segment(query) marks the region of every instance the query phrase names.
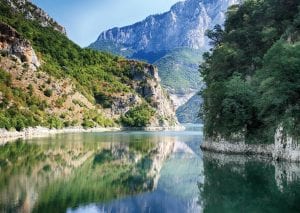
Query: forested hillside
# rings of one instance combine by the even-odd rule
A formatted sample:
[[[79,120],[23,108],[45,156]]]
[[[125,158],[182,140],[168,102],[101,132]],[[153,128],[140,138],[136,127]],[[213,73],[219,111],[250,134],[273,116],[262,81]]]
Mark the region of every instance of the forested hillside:
[[[244,137],[248,143],[270,143],[274,141],[274,135],[279,126],[283,127],[285,133],[291,135],[296,138],[300,136],[300,17],[299,8],[300,2],[296,0],[247,0],[239,6],[232,6],[228,11],[224,29],[218,26],[207,32],[213,46],[212,51],[204,54],[204,63],[200,66],[201,74],[207,86],[202,92],[204,103],[202,111],[205,123],[205,134],[209,137],[221,136],[227,138],[232,138],[238,136]]]
[[[21,130],[26,127],[39,125],[58,128],[66,126],[82,125],[86,127],[103,126],[110,126],[118,124],[127,118],[133,120],[137,119],[131,117],[130,109],[134,110],[136,115],[138,110],[142,111],[138,122],[129,122],[133,127],[137,124],[148,125],[152,122],[156,125],[175,125],[176,121],[172,107],[166,95],[162,90],[158,82],[157,73],[153,66],[139,62],[126,60],[120,57],[87,49],[83,49],[71,41],[65,36],[63,28],[50,18],[39,8],[27,1],[20,1],[6,0],[0,2],[1,43],[0,82],[0,128]],[[33,64],[25,58],[33,58],[37,63]],[[121,115],[125,118],[120,119]]]

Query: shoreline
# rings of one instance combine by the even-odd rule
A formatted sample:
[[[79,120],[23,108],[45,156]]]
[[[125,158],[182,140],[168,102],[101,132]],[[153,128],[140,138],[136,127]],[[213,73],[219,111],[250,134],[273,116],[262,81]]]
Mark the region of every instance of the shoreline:
[[[70,133],[74,133],[95,132],[106,132],[121,131],[121,128],[117,127],[110,127],[106,128],[102,127],[92,128],[86,129],[82,127],[78,126],[79,127],[70,127],[59,129],[50,129],[45,127],[41,127],[40,126],[36,127],[32,127],[26,128],[24,130],[20,131],[9,131],[5,129],[0,129],[0,145],[6,144],[7,142],[11,142],[16,140],[19,139],[29,139],[36,138],[47,137],[58,134]]]
[[[71,133],[76,133],[107,132],[130,131],[181,131],[185,130],[185,126],[165,127],[143,127],[139,128],[125,127],[100,127],[90,128],[86,129],[80,126],[74,127],[70,127],[59,129],[50,129],[45,127],[41,127],[39,126],[37,127],[33,127],[25,128],[24,130],[20,131],[9,131],[5,129],[0,129],[0,145],[6,144],[6,143],[14,141],[18,139],[27,139],[47,137],[58,134]]]
[[[203,143],[200,146],[201,150],[205,152],[220,153],[220,154],[233,155],[254,156],[258,157],[263,156],[270,158],[274,161],[300,162],[300,146],[295,141],[289,140],[282,140],[282,138],[275,138],[275,142],[272,144],[246,144],[244,141],[232,142],[222,139],[212,139],[210,138],[204,139]]]

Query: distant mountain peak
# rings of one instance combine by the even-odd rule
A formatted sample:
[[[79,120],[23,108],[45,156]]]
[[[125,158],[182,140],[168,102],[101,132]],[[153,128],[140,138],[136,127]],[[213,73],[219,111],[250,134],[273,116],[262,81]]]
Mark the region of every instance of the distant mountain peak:
[[[195,49],[208,49],[208,40],[205,36],[205,31],[217,24],[223,23],[227,7],[233,4],[239,3],[240,0],[187,0],[185,1],[181,1],[172,6],[169,11],[161,14],[149,16],[145,19],[132,25],[119,28],[115,28],[102,32],[99,36],[96,42],[90,45],[91,48],[113,52],[130,57],[135,53],[142,51],[143,52],[156,52],[173,50],[174,49],[184,47]]]

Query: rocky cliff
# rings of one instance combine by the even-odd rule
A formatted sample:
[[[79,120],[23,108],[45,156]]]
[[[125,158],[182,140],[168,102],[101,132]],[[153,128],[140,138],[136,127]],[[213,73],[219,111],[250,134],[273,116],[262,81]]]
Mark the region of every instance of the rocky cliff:
[[[140,69],[135,69],[137,68],[133,65],[137,62],[131,61],[133,67],[131,71],[131,75],[133,76],[133,86],[136,92],[146,99],[149,104],[156,109],[156,114],[154,119],[152,119],[150,126],[173,126],[178,124],[175,113],[175,108],[166,90],[164,90],[160,84],[160,80],[157,67],[150,65],[146,65]]]
[[[40,65],[40,63],[36,55],[36,54],[28,40],[22,38],[20,34],[14,29],[8,25],[0,22],[0,46],[1,54],[4,56],[8,56],[10,55],[20,61],[18,62],[21,63],[27,63],[33,69],[37,69]]]
[[[300,148],[298,140],[293,137],[285,132],[281,126],[279,126],[274,137],[274,143],[270,144],[262,144],[264,143],[257,144],[249,144],[244,142],[246,141],[242,138],[234,140],[227,140],[223,138],[219,137],[215,138],[208,138],[206,137],[204,141],[201,145],[201,149],[205,151],[209,151],[213,152],[231,154],[256,155],[268,156],[269,157],[276,161],[282,160],[292,162],[300,162]]]

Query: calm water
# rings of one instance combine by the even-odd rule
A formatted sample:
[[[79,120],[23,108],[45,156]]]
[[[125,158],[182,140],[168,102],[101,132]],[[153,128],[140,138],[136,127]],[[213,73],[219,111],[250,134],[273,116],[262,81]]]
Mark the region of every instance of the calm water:
[[[43,138],[24,141],[20,140],[0,147],[0,212],[173,212],[300,212],[300,165],[296,164],[270,162],[268,159],[256,159],[238,156],[228,156],[219,154],[203,153],[199,149],[202,139],[202,131],[200,126],[190,126],[185,132],[126,132],[104,133],[89,133],[57,135],[49,138]]]

